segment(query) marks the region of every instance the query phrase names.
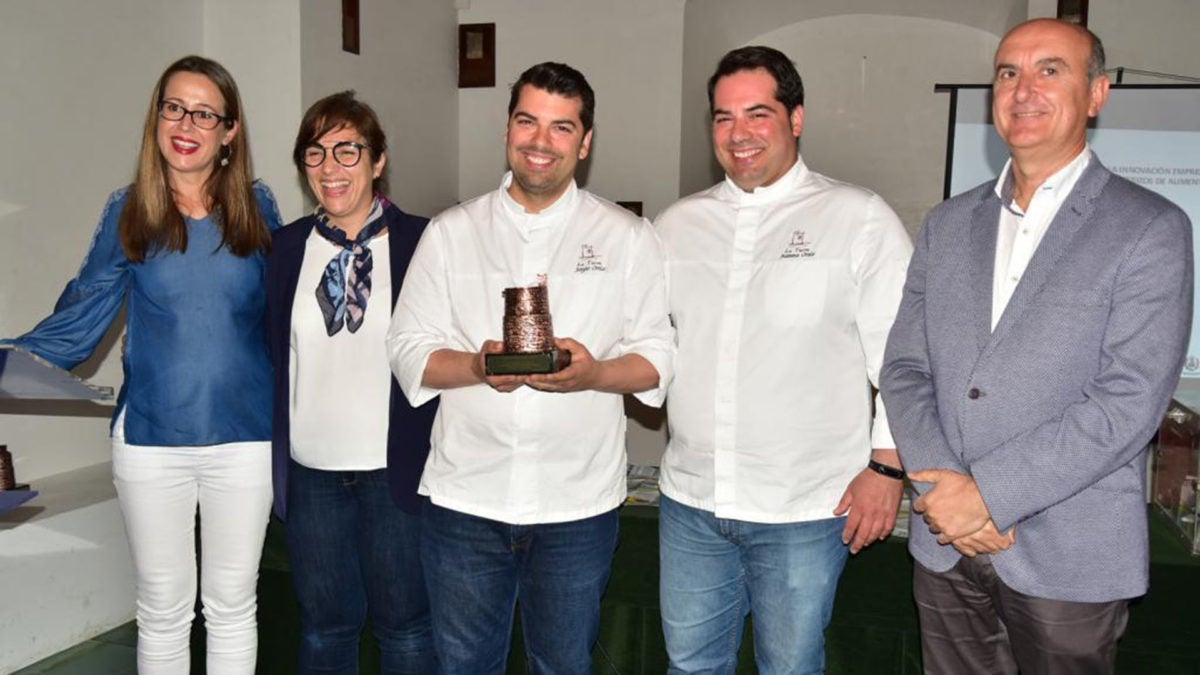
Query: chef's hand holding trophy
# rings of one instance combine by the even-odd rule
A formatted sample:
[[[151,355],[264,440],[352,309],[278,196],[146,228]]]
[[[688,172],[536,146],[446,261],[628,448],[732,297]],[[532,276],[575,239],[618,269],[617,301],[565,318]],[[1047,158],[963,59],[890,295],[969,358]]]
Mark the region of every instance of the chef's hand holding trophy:
[[[596,363],[589,351],[578,341],[568,338],[554,338],[547,285],[543,278],[538,284],[504,289],[503,341],[486,340],[482,345],[483,369],[487,383],[498,391],[509,392],[523,385],[550,392],[562,392],[586,389]]]

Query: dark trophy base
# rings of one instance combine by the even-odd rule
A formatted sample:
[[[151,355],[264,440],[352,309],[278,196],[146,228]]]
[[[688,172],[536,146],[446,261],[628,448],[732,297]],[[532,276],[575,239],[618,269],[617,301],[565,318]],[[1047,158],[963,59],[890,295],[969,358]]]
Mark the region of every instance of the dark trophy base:
[[[509,375],[544,374],[556,372],[568,366],[571,360],[570,351],[552,349],[547,351],[530,353],[498,353],[485,355],[485,367],[487,375]]]

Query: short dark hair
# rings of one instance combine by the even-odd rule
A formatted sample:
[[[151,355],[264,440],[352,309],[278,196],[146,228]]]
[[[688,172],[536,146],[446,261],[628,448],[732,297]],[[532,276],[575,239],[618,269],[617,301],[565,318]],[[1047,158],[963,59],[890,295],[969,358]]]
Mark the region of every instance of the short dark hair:
[[[533,66],[523,72],[511,87],[508,114],[511,117],[518,103],[522,88],[526,85],[568,98],[578,98],[582,101],[580,117],[585,133],[592,129],[594,119],[595,101],[594,92],[582,73],[566,64],[553,62],[545,62]]]
[[[304,162],[305,149],[330,132],[349,127],[362,135],[369,147],[372,162],[376,161],[387,151],[387,141],[376,113],[368,104],[356,98],[354,90],[346,90],[325,97],[312,104],[304,114],[294,145],[293,160],[300,173],[304,174],[307,168]],[[380,191],[382,186],[382,176],[373,180],[373,190]]]
[[[720,60],[715,71],[708,81],[707,90],[711,115],[714,111],[714,92],[717,82],[724,77],[742,71],[762,69],[772,76],[776,83],[775,99],[783,105],[789,114],[797,107],[804,104],[804,93],[802,80],[793,63],[784,53],[771,47],[761,46],[747,46],[730,51]]]

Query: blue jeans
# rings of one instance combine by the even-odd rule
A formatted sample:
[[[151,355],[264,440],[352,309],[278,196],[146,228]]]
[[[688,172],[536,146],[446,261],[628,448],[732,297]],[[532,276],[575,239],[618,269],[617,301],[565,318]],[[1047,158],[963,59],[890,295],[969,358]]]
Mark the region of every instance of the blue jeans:
[[[419,555],[420,518],[400,511],[390,496],[386,471],[324,471],[311,469],[291,461],[289,468],[286,530],[293,581],[300,606],[301,634],[299,661],[300,673],[358,673],[359,638],[367,615],[381,651],[381,671],[386,674],[427,674],[437,672],[428,601]]]
[[[660,505],[660,597],[664,630],[670,662],[669,673],[734,673],[745,617],[753,612],[754,645],[758,671],[763,675],[821,673],[824,669],[824,631],[830,620],[837,583],[847,557],[847,548],[841,541],[844,517],[797,523],[763,524],[714,517],[714,513],[686,506],[663,496]]]
[[[519,600],[527,660],[532,674],[573,675],[592,672],[590,652],[598,634],[600,601],[609,577],[618,534],[617,510],[581,520],[551,524],[513,525],[442,508],[426,501],[422,511],[422,558],[426,572],[433,616],[434,640],[440,663],[446,673],[475,675],[504,674],[509,647],[515,603]]]

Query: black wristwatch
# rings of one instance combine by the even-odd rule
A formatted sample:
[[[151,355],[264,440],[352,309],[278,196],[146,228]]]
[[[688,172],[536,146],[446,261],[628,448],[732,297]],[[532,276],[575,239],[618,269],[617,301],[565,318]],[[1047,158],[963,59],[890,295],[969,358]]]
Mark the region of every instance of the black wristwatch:
[[[872,459],[868,463],[868,468],[886,477],[898,480],[903,480],[906,476],[905,472],[901,469],[889,466]]]

